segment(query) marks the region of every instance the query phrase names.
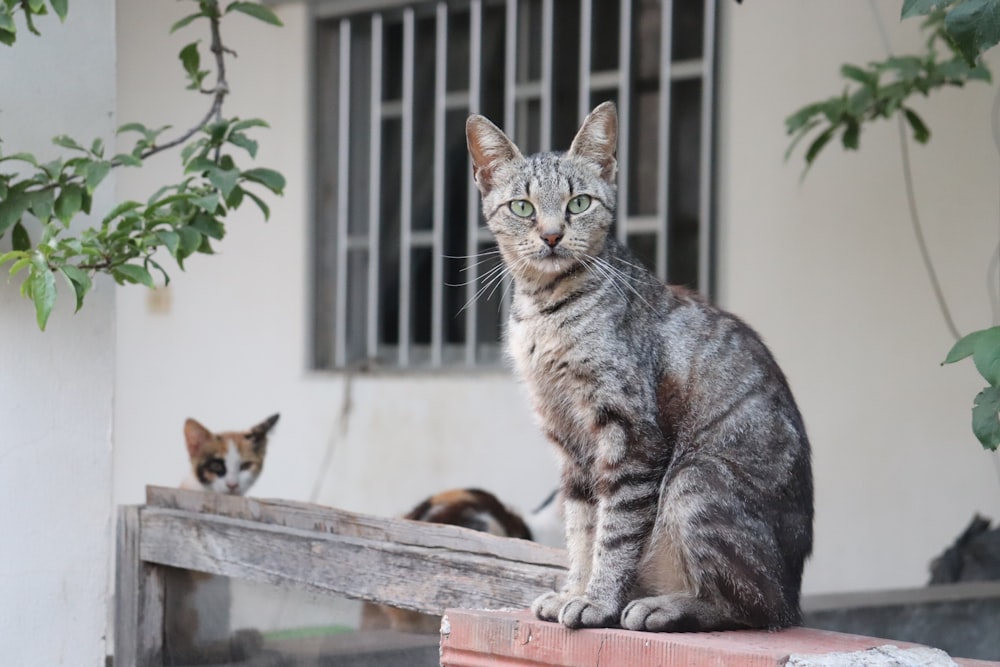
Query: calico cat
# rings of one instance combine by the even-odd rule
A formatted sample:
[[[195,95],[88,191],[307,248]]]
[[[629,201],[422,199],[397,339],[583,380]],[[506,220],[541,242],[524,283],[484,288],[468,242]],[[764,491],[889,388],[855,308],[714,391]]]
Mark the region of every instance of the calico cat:
[[[419,503],[402,517],[411,520],[459,526],[499,536],[532,540],[532,534],[527,524],[518,514],[507,507],[494,495],[481,489],[450,489],[431,496]],[[365,603],[362,608],[360,628],[364,630],[391,629],[396,631],[425,634],[437,634],[440,628],[440,617],[373,603]]]
[[[783,374],[758,336],[737,317],[715,308],[684,288],[664,286],[609,232],[615,219],[617,116],[613,103],[605,102],[586,117],[568,152],[525,156],[492,122],[476,114],[467,119],[467,141],[486,219],[514,285],[506,337],[507,352],[527,388],[543,429],[560,454],[562,497],[570,565],[565,590],[544,594],[532,604],[535,616],[571,627],[618,627],[649,631],[701,631],[741,628],[777,628],[800,623],[800,576],[812,545],[813,495],[809,447],[804,424]]]
[[[191,571],[166,568],[166,579],[164,649],[166,665],[215,664],[245,659],[261,650],[263,639],[257,630],[230,631],[230,608],[231,598],[228,578]],[[213,433],[194,419],[186,419],[184,433],[192,470],[180,488],[234,495],[244,495],[259,477],[265,459],[269,434],[280,416],[276,414],[246,431]]]
[[[183,488],[235,495],[244,495],[259,477],[266,453],[267,436],[279,418],[279,414],[275,414],[245,432],[226,432],[214,434],[197,421],[190,418],[184,423],[184,433],[191,465],[191,475],[181,484]]]

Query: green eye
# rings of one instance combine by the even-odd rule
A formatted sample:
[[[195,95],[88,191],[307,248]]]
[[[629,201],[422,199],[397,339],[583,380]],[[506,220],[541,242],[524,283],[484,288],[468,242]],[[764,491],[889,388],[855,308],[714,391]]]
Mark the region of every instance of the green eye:
[[[512,212],[517,216],[523,218],[527,218],[534,214],[534,207],[528,200],[515,200],[510,202],[509,207]]]
[[[576,196],[569,201],[567,207],[568,211],[573,214],[578,214],[587,210],[590,206],[592,201],[590,195],[582,194]]]

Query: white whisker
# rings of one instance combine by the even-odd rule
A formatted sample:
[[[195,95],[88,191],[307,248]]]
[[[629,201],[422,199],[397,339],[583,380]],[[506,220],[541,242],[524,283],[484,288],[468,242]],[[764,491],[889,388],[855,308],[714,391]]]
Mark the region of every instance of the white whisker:
[[[608,261],[596,256],[587,256],[602,268],[602,274],[608,277],[616,287],[620,284],[627,288],[641,301],[648,307],[652,309],[651,305],[635,288],[632,284],[633,277],[613,265]],[[624,263],[635,266],[627,262]]]

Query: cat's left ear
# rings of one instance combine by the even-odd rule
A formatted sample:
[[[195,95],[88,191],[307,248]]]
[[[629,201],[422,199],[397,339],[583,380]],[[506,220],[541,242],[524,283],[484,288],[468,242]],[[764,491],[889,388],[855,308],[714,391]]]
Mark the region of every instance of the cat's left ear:
[[[278,421],[280,414],[276,413],[250,429],[249,434],[249,438],[253,441],[256,448],[266,445],[266,439],[269,432]]]
[[[471,114],[467,120],[466,126],[468,147],[473,163],[473,177],[481,193],[485,195],[491,190],[494,184],[493,178],[496,168],[503,163],[522,157],[519,150],[499,128],[483,116],[476,114]]]
[[[585,159],[599,167],[602,178],[609,183],[614,184],[617,168],[616,152],[617,140],[617,114],[614,102],[606,101],[598,106],[587,116],[573,141],[568,153]]]
[[[184,432],[186,444],[189,455],[192,459],[200,456],[202,447],[210,441],[213,436],[211,432],[196,420],[192,418],[188,418],[184,424]]]

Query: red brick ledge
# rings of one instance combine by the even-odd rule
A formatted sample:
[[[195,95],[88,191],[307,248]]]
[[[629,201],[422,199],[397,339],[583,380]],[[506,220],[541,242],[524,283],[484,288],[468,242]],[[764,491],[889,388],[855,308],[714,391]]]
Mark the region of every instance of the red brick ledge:
[[[674,665],[689,667],[782,667],[792,654],[813,655],[860,651],[890,644],[901,648],[917,646],[910,643],[804,628],[793,628],[776,632],[758,631],[739,631],[704,633],[644,633],[620,630],[569,630],[560,625],[537,620],[528,611],[498,612],[449,609],[446,613],[441,632],[441,667],[648,667]],[[964,667],[1000,665],[994,662],[952,658]]]

